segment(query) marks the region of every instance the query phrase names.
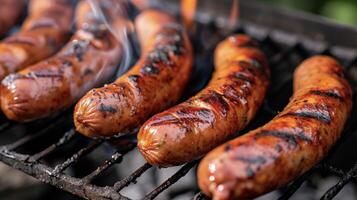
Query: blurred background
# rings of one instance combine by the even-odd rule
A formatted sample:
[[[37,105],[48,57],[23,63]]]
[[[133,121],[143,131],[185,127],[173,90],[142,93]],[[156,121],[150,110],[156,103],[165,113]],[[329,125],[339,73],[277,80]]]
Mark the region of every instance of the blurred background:
[[[275,6],[284,7],[291,9],[295,9],[305,11],[316,14],[322,15],[337,21],[341,23],[352,25],[357,25],[357,0],[259,0],[266,3],[271,4]]]

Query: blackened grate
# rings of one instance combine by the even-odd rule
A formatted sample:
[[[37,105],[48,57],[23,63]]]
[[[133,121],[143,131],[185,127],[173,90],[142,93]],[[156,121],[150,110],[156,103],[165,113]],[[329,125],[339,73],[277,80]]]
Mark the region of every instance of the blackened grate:
[[[133,199],[122,194],[122,190],[140,182],[141,175],[151,173],[149,170],[159,170],[149,164],[145,163],[137,169],[133,169],[131,174],[110,184],[97,184],[96,180],[107,173],[115,165],[119,165],[128,154],[135,149],[135,136],[130,136],[122,139],[122,144],[127,148],[117,149],[110,148],[106,141],[101,139],[91,140],[83,137],[74,131],[72,121],[71,110],[52,118],[27,124],[18,124],[8,121],[2,116],[0,130],[3,144],[0,148],[0,160],[5,163],[42,181],[81,197],[88,199]],[[212,69],[212,53],[216,44],[231,33],[246,33],[257,39],[270,60],[272,75],[271,86],[263,106],[253,123],[242,133],[262,125],[274,117],[287,103],[292,93],[292,74],[296,66],[304,59],[315,54],[323,54],[332,55],[340,59],[346,67],[353,89],[357,90],[357,57],[346,58],[336,54],[329,45],[324,45],[320,48],[306,46],[306,41],[295,39],[291,40],[288,33],[284,33],[263,25],[257,26],[244,21],[232,29],[228,30],[212,19],[204,23],[197,23],[192,37],[196,53],[194,74],[186,95],[186,98],[198,91],[209,79]],[[342,137],[325,160],[284,188],[280,190],[281,195],[278,200],[288,199],[295,194],[303,183],[309,180],[312,174],[318,173],[337,176],[341,179],[323,195],[320,199],[333,199],[346,184],[356,179],[357,173],[357,160],[351,159],[342,164],[336,164],[336,158],[341,155],[341,148],[357,131],[357,116],[356,107],[354,106],[350,120]],[[166,180],[160,183],[152,191],[141,197],[143,199],[154,199],[169,187],[173,185],[197,165],[198,160],[182,166]],[[95,168],[91,170],[85,165],[78,169],[77,165],[86,160],[89,154],[99,149],[103,149],[110,157],[98,164],[94,164]],[[170,192],[169,197],[173,198],[184,193],[196,193],[192,199],[208,199],[198,189],[195,182],[186,187]],[[357,105],[357,100],[355,95],[353,104]],[[155,174],[150,174],[156,183]],[[80,170],[78,174],[72,175],[76,170]]]

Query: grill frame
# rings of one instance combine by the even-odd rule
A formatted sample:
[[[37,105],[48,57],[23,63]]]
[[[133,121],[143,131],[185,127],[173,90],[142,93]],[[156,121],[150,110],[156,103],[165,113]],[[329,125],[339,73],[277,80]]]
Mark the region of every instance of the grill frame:
[[[272,8],[268,6],[248,1],[241,1],[241,22],[223,34],[233,32],[246,33],[256,38],[264,46],[283,44],[286,48],[269,57],[271,67],[277,65],[290,56],[298,52],[306,57],[315,54],[330,54],[343,60],[348,71],[356,65],[357,55],[357,39],[352,36],[357,34],[357,29],[333,23],[318,17],[302,13],[288,11]],[[146,163],[136,170],[130,175],[111,186],[100,187],[91,183],[93,179],[99,176],[108,168],[121,162],[126,153],[136,146],[132,145],[126,149],[120,149],[109,159],[105,161],[95,170],[83,178],[75,178],[63,172],[68,167],[72,165],[106,141],[99,139],[91,140],[89,144],[82,148],[63,162],[52,168],[40,162],[43,157],[47,156],[70,141],[75,137],[75,131],[71,128],[53,144],[43,150],[31,155],[15,151],[22,146],[37,139],[42,135],[48,134],[47,128],[51,125],[33,134],[27,135],[11,144],[0,147],[0,160],[10,166],[34,177],[44,182],[86,199],[118,199],[129,200],[130,198],[120,194],[120,190],[133,183],[152,166]],[[326,192],[322,199],[331,199],[350,181],[356,179],[357,171],[357,164],[351,166],[349,171],[344,171],[328,164],[330,158],[339,146],[352,134],[357,131],[355,127],[347,127],[344,135],[325,160],[287,186],[279,200],[289,199],[312,174],[321,171],[341,177],[340,181]],[[204,5],[197,12],[198,26],[211,27],[222,30],[227,24],[224,8],[219,8],[215,15],[209,10],[204,10]],[[188,173],[191,169],[195,167],[198,161],[194,161],[183,166],[172,176],[147,195],[142,199],[153,199],[163,191]],[[178,11],[177,2],[171,1],[161,2],[160,6]],[[46,123],[69,119],[71,114],[67,112],[45,122]],[[263,107],[262,112],[272,117],[277,113],[267,103]],[[0,132],[17,125],[16,123],[5,121],[0,128]],[[286,26],[287,22],[293,23],[298,27],[307,27],[305,31],[291,26]],[[263,15],[270,14],[268,18],[259,18],[250,13],[259,13]],[[192,199],[207,199],[203,194],[198,193]],[[356,81],[351,77],[351,82],[355,91],[357,87]],[[330,33],[335,33],[341,37],[332,37]],[[279,92],[279,88],[274,91],[269,91],[273,94]],[[287,81],[291,81],[291,77],[286,77]],[[280,87],[285,87],[287,83],[283,83]],[[254,128],[258,123],[246,129]],[[356,96],[353,102],[357,102]],[[213,14],[208,17],[207,13]]]

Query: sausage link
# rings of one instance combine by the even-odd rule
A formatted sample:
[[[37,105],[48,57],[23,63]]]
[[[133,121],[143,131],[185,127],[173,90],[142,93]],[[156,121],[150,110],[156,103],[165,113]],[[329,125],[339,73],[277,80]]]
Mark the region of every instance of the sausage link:
[[[106,17],[113,29],[109,29],[102,18],[102,15],[97,15],[91,8],[90,1],[81,1],[76,11],[77,27],[77,31],[65,47],[53,57],[49,58],[16,73],[8,76],[3,80],[1,90],[1,107],[6,116],[10,119],[18,121],[28,121],[45,117],[67,108],[86,93],[89,89],[99,86],[103,84],[114,75],[120,60],[121,54],[121,44],[111,31],[124,31],[124,27],[118,22],[126,19],[116,11],[119,1],[113,0],[97,0],[98,5],[103,9]]]
[[[219,44],[215,52],[215,71],[211,80],[207,87],[195,96],[184,102],[161,113],[154,116],[146,122],[141,128],[138,135],[138,148],[149,163],[163,167],[181,164],[199,158],[212,149],[226,141],[236,132],[243,129],[253,118],[258,110],[263,101],[268,86],[269,78],[269,70],[267,60],[265,56],[258,48],[257,43],[247,36],[243,35],[236,35],[230,37]]]
[[[66,42],[72,21],[73,9],[71,0],[31,0],[29,7],[29,15],[22,26],[20,31],[4,39],[0,44],[0,80],[10,73],[12,73],[50,56],[57,52],[58,49]]]
[[[25,5],[25,0],[0,0],[0,36],[2,36],[12,28],[16,23],[20,17]]]
[[[110,136],[129,131],[139,126],[148,118],[152,115],[164,109],[178,101],[189,79],[192,63],[192,51],[188,36],[182,28],[173,17],[163,12],[155,10],[147,10],[138,16],[135,23],[142,50],[142,55],[133,68],[119,78],[113,83],[101,88],[91,90],[76,104],[74,115],[74,119],[77,131],[89,137]]]
[[[294,93],[289,103],[282,112],[267,124],[242,136],[228,142],[211,151],[201,162],[198,168],[198,180],[199,186],[204,193],[210,196],[215,200],[240,199],[250,199],[278,188],[288,183],[314,166],[322,159],[340,136],[352,106],[352,93],[350,85],[343,76],[343,69],[337,61],[327,56],[315,56],[304,61],[296,70],[294,76]]]

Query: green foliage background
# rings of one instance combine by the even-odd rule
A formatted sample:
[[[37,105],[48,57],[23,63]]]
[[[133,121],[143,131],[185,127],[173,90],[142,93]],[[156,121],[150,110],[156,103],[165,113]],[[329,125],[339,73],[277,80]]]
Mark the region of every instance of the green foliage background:
[[[357,25],[357,0],[260,0],[262,1],[273,4],[277,6],[281,6],[295,9],[302,10],[325,16],[333,19],[339,22],[352,25]]]

